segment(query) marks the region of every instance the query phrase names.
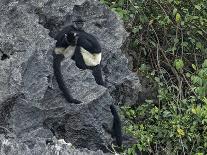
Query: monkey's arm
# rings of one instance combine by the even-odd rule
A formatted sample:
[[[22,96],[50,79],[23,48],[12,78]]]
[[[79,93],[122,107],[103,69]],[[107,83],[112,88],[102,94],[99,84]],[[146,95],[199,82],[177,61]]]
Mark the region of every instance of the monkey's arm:
[[[94,67],[93,66],[92,73],[93,75],[97,84],[104,86],[105,86],[105,84],[102,77],[101,65],[100,64],[98,65]]]
[[[66,86],[64,82],[63,77],[61,73],[61,61],[64,59],[64,55],[62,54],[55,54],[55,52],[53,52],[53,64],[54,74],[56,78],[58,85],[61,91],[62,91],[65,98],[68,102],[71,102],[76,104],[80,104],[81,102],[81,101],[74,99],[73,98],[70,94],[70,93]]]
[[[75,62],[77,67],[80,69],[87,69],[87,67],[84,62],[83,58],[80,51],[80,47],[77,46],[75,50],[75,52],[73,56],[72,57],[72,58]]]

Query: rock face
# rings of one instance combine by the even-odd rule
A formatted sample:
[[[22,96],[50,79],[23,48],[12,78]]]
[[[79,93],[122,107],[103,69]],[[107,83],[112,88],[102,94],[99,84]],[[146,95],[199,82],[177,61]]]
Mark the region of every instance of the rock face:
[[[41,1],[37,0],[1,0],[0,5],[0,90],[0,126],[5,127],[0,129],[0,133],[8,133],[7,129],[13,133],[19,141],[29,146],[35,144],[38,139],[48,139],[55,135],[58,139],[63,138],[68,142],[79,148],[87,148],[92,150],[96,150],[100,149],[105,150],[105,146],[110,145],[112,139],[110,135],[103,130],[102,125],[104,123],[111,127],[113,119],[109,108],[110,104],[134,104],[138,99],[138,93],[141,89],[139,80],[127,67],[128,62],[126,58],[122,53],[120,49],[127,36],[122,23],[115,14],[99,2],[95,0],[88,1],[86,0],[45,0]],[[103,74],[107,84],[107,88],[97,85],[90,70],[79,70],[72,60],[65,59],[62,65],[63,76],[74,98],[81,100],[83,103],[78,105],[67,103],[58,87],[55,79],[53,75],[52,60],[52,51],[55,45],[54,35],[66,24],[70,24],[72,19],[77,15],[81,15],[86,21],[84,30],[96,36],[102,46],[103,56]]]
[[[7,139],[2,135],[0,135],[0,146],[1,144],[0,150],[0,154],[3,155],[59,155],[57,154],[66,155],[108,155],[100,151],[91,151],[87,149],[82,149],[80,150],[74,149],[70,143],[67,143],[63,140],[54,141],[52,144],[47,145],[44,143],[46,142],[41,139],[36,139],[36,143],[32,146],[28,146],[27,144],[23,143],[17,139]]]

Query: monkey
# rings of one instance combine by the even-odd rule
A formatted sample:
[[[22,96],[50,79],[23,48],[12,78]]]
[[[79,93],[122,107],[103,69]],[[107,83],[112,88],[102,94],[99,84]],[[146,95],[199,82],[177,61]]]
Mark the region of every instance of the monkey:
[[[69,90],[67,88],[62,76],[61,71],[61,64],[62,60],[66,57],[68,57],[75,61],[76,66],[80,69],[88,69],[92,70],[92,73],[95,79],[96,83],[100,85],[105,86],[105,82],[103,80],[102,75],[101,64],[101,60],[102,56],[101,47],[97,39],[92,35],[88,33],[87,33],[82,29],[84,21],[80,18],[73,22],[75,23],[72,25],[70,25],[66,27],[61,31],[59,32],[55,38],[55,40],[57,40],[55,49],[53,53],[53,62],[54,74],[56,78],[58,85],[64,96],[66,100],[70,103],[80,104],[82,102],[78,100],[73,98],[70,94]],[[117,145],[120,146],[122,145],[122,139],[121,122],[118,114],[113,104],[109,106],[114,119],[113,120],[113,124],[112,131],[107,130],[111,133],[112,137],[115,137]]]
[[[66,57],[70,57],[71,59],[75,61],[77,67],[81,69],[88,69],[92,70],[92,73],[95,79],[96,83],[100,85],[105,86],[105,84],[102,77],[101,64],[101,55],[102,57],[101,47],[97,39],[92,35],[88,33],[87,33],[82,29],[84,21],[80,17],[75,20],[73,25],[70,25],[66,27],[55,36],[55,40],[57,40],[55,49],[53,53],[53,64],[54,74],[56,78],[58,85],[64,96],[66,100],[70,103],[80,104],[82,102],[72,97],[70,92],[67,88],[62,76],[61,69],[61,64],[62,60]]]

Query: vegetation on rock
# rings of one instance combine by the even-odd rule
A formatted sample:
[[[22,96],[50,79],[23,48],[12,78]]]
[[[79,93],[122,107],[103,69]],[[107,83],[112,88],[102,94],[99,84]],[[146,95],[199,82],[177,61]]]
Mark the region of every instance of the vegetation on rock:
[[[138,150],[154,154],[193,154],[202,155],[207,153],[207,36],[207,1],[205,0],[113,0],[101,0],[106,4],[124,20],[126,28],[130,34],[127,49],[128,54],[133,57],[133,70],[140,74],[144,75],[152,81],[157,89],[157,101],[147,100],[137,106],[123,108],[123,113],[129,122],[125,127],[125,131],[137,138],[137,143],[124,151],[128,154],[134,154]]]

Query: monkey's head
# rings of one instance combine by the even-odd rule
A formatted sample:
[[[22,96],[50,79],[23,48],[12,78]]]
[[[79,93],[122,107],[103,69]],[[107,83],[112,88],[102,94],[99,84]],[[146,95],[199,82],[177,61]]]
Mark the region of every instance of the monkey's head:
[[[75,46],[77,42],[77,34],[75,32],[71,32],[67,34],[65,34],[65,38],[66,42],[68,42],[70,45]]]

